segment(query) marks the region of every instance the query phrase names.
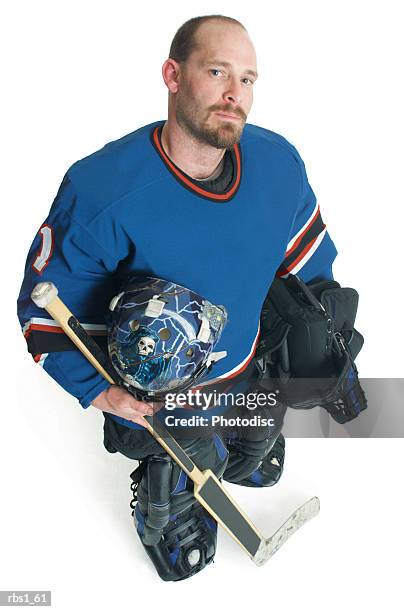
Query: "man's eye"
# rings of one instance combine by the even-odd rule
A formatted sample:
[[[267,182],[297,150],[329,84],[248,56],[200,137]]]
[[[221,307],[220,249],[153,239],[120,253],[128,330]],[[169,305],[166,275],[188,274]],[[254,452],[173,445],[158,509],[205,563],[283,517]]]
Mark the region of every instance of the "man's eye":
[[[248,81],[250,85],[253,85],[254,83],[252,80],[246,77],[246,78],[243,79],[243,81]]]
[[[221,70],[217,69],[211,69],[210,72],[213,73],[221,73]]]

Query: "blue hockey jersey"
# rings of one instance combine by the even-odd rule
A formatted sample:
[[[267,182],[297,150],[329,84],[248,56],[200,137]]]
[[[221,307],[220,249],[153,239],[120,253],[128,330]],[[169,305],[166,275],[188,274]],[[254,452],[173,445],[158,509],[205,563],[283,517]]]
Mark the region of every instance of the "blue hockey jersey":
[[[129,274],[137,273],[166,279],[190,288],[215,304],[224,304],[228,313],[228,322],[215,351],[227,351],[227,356],[215,364],[207,380],[231,378],[242,372],[251,361],[258,338],[261,307],[275,275],[297,274],[306,281],[316,278],[332,278],[331,266],[337,252],[322,220],[318,204],[308,181],[304,164],[297,151],[285,138],[269,130],[246,123],[240,142],[231,149],[234,170],[232,179],[224,193],[214,193],[184,173],[168,158],[161,144],[161,131],[165,121],[158,121],[143,127],[77,162],[67,171],[47,218],[41,226],[30,248],[18,303],[18,316],[32,356],[65,390],[77,398],[85,409],[109,384],[72,345],[58,325],[29,299],[32,289],[38,282],[49,280],[57,286],[61,298],[92,335],[106,335],[106,315],[111,297],[116,294],[123,279]]]

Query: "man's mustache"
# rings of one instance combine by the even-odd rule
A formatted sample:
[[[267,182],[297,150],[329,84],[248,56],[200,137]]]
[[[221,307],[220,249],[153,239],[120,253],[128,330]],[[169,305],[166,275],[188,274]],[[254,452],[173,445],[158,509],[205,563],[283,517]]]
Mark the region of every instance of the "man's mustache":
[[[221,108],[217,107],[213,107],[209,110],[211,110],[211,112],[216,112],[227,113],[240,116],[244,121],[246,120],[247,116],[241,109],[235,109],[231,107],[225,107]]]

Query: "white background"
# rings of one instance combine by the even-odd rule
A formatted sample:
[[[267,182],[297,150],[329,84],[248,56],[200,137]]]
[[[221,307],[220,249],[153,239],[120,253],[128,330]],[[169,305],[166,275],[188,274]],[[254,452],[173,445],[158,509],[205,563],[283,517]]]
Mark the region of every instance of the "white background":
[[[120,0],[113,2],[40,1],[16,3],[1,15],[2,92],[2,232],[4,284],[9,301],[3,300],[3,386],[1,432],[0,590],[52,589],[54,610],[70,610],[79,599],[88,610],[164,609],[169,605],[181,610],[278,608],[308,610],[402,610],[402,479],[403,457],[401,440],[288,440],[285,474],[275,489],[253,490],[232,486],[231,491],[259,527],[269,535],[296,506],[315,493],[322,499],[322,514],[295,536],[264,568],[256,568],[224,533],[220,533],[215,564],[191,579],[177,584],[161,582],[147,559],[129,520],[129,475],[135,464],[122,456],[108,454],[102,447],[102,416],[94,409],[84,410],[31,361],[14,312],[27,251],[50,206],[66,169],[76,160],[147,123],[166,117],[167,94],[160,72],[175,31],[186,19],[201,14],[220,13],[240,19],[249,31],[257,51],[260,77],[255,87],[255,100],[248,121],[281,133],[296,146],[305,161],[310,181],[339,252],[333,274],[342,285],[355,287],[361,296],[357,324],[366,342],[357,364],[363,377],[401,377],[403,336],[400,313],[402,245],[403,161],[402,22],[399,2],[288,0],[284,1],[139,3]]]

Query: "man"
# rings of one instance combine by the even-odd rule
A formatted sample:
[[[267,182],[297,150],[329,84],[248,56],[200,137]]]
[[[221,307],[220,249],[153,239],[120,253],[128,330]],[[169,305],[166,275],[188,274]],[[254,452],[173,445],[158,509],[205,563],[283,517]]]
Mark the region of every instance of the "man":
[[[225,305],[230,318],[216,350],[227,350],[227,357],[216,363],[207,381],[224,385],[254,371],[253,358],[258,338],[260,309],[275,274],[298,273],[304,281],[332,277],[331,266],[337,252],[323,223],[301,159],[296,149],[279,134],[245,123],[253,102],[253,87],[258,76],[255,50],[244,26],[229,17],[207,16],[190,19],[177,31],[161,73],[168,90],[168,119],[147,125],[77,162],[67,171],[50,213],[31,246],[19,302],[19,316],[33,358],[87,409],[91,404],[105,413],[105,447],[112,452],[120,451],[132,458],[146,459],[132,476],[139,536],[162,579],[181,580],[197,572],[213,559],[215,548],[215,525],[194,502],[180,472],[142,429],[142,416],[156,410],[119,387],[109,385],[76,350],[68,350],[60,330],[34,306],[29,297],[34,284],[50,279],[61,289],[62,298],[93,335],[105,329],[105,312],[122,279],[134,273],[168,279],[198,292],[214,303]],[[202,469],[209,467],[228,480],[251,486],[267,486],[276,483],[282,471],[284,443],[279,431],[229,441],[228,448],[215,436],[207,444],[189,443],[187,449]],[[164,497],[161,482],[167,483]],[[158,514],[164,506],[165,516]]]

